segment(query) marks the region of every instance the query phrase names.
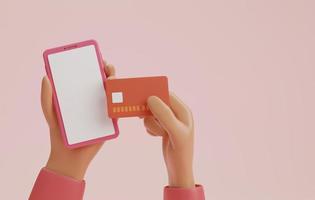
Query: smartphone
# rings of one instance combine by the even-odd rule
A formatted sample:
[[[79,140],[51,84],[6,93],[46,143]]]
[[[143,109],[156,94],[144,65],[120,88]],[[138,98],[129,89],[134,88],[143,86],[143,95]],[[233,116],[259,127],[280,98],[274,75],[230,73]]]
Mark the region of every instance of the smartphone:
[[[69,148],[76,148],[100,142],[118,137],[119,132],[117,120],[109,118],[107,114],[107,101],[105,89],[106,79],[102,57],[96,40],[88,40],[67,45],[46,50],[43,54],[46,72],[51,84],[53,91],[53,102],[61,134],[65,145]]]

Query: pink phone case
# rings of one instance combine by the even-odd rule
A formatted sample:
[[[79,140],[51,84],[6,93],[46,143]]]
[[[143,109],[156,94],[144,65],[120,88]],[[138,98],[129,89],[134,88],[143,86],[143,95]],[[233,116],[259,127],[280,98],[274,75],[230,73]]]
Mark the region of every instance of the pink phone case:
[[[84,146],[101,142],[107,140],[115,138],[119,135],[119,127],[118,129],[117,119],[112,119],[113,124],[115,132],[111,135],[106,136],[74,144],[69,144],[67,140],[65,129],[62,117],[61,111],[59,105],[54,83],[49,63],[48,56],[50,54],[66,51],[72,49],[78,48],[91,45],[94,45],[96,52],[98,61],[100,68],[100,72],[102,76],[104,88],[104,94],[105,92],[106,85],[105,87],[106,74],[104,72],[104,66],[102,58],[97,42],[94,40],[88,40],[86,41],[80,42],[67,45],[45,50],[43,54],[45,65],[46,72],[49,79],[50,80],[53,91],[53,102],[56,113],[59,126],[64,143],[68,148],[75,148]]]

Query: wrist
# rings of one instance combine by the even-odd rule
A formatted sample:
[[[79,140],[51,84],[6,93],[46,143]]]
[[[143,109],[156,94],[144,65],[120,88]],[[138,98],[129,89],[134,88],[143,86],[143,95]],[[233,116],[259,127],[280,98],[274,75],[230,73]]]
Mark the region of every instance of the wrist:
[[[172,175],[169,175],[169,186],[172,187],[188,188],[192,188],[195,187],[195,183],[193,174],[192,169],[191,171],[183,173],[176,173]]]
[[[46,168],[55,172],[61,175],[67,176],[75,179],[80,181],[84,179],[85,174],[87,167],[79,163],[71,162],[73,161],[65,159],[59,158],[55,158],[51,156],[50,157],[46,165]]]

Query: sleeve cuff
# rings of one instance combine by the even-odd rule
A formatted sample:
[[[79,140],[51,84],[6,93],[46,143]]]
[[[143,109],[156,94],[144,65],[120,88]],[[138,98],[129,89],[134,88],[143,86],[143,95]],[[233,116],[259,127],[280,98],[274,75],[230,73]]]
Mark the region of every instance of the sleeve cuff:
[[[200,185],[195,185],[195,187],[193,188],[182,188],[172,187],[166,186],[164,189],[164,200],[205,200],[204,191],[202,186]]]
[[[83,199],[83,197],[85,186],[85,181],[79,181],[69,177],[57,174],[57,173],[46,168],[42,168],[37,178],[32,190],[29,200],[37,200],[41,199],[50,200],[56,199],[61,200],[79,200]]]

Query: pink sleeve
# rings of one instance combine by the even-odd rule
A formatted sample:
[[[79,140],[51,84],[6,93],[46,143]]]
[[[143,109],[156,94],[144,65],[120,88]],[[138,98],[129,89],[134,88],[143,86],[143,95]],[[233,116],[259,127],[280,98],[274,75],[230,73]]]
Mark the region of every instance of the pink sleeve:
[[[187,188],[182,188],[170,187],[168,186],[164,188],[164,200],[205,200],[205,198],[203,188],[201,185],[196,185],[195,188],[191,188],[185,189]]]
[[[29,200],[57,200],[55,199],[62,200],[79,200],[83,199],[84,190],[85,186],[85,181],[79,181],[69,177],[60,175],[48,169],[43,168],[40,172],[33,187],[32,191],[30,195]]]

